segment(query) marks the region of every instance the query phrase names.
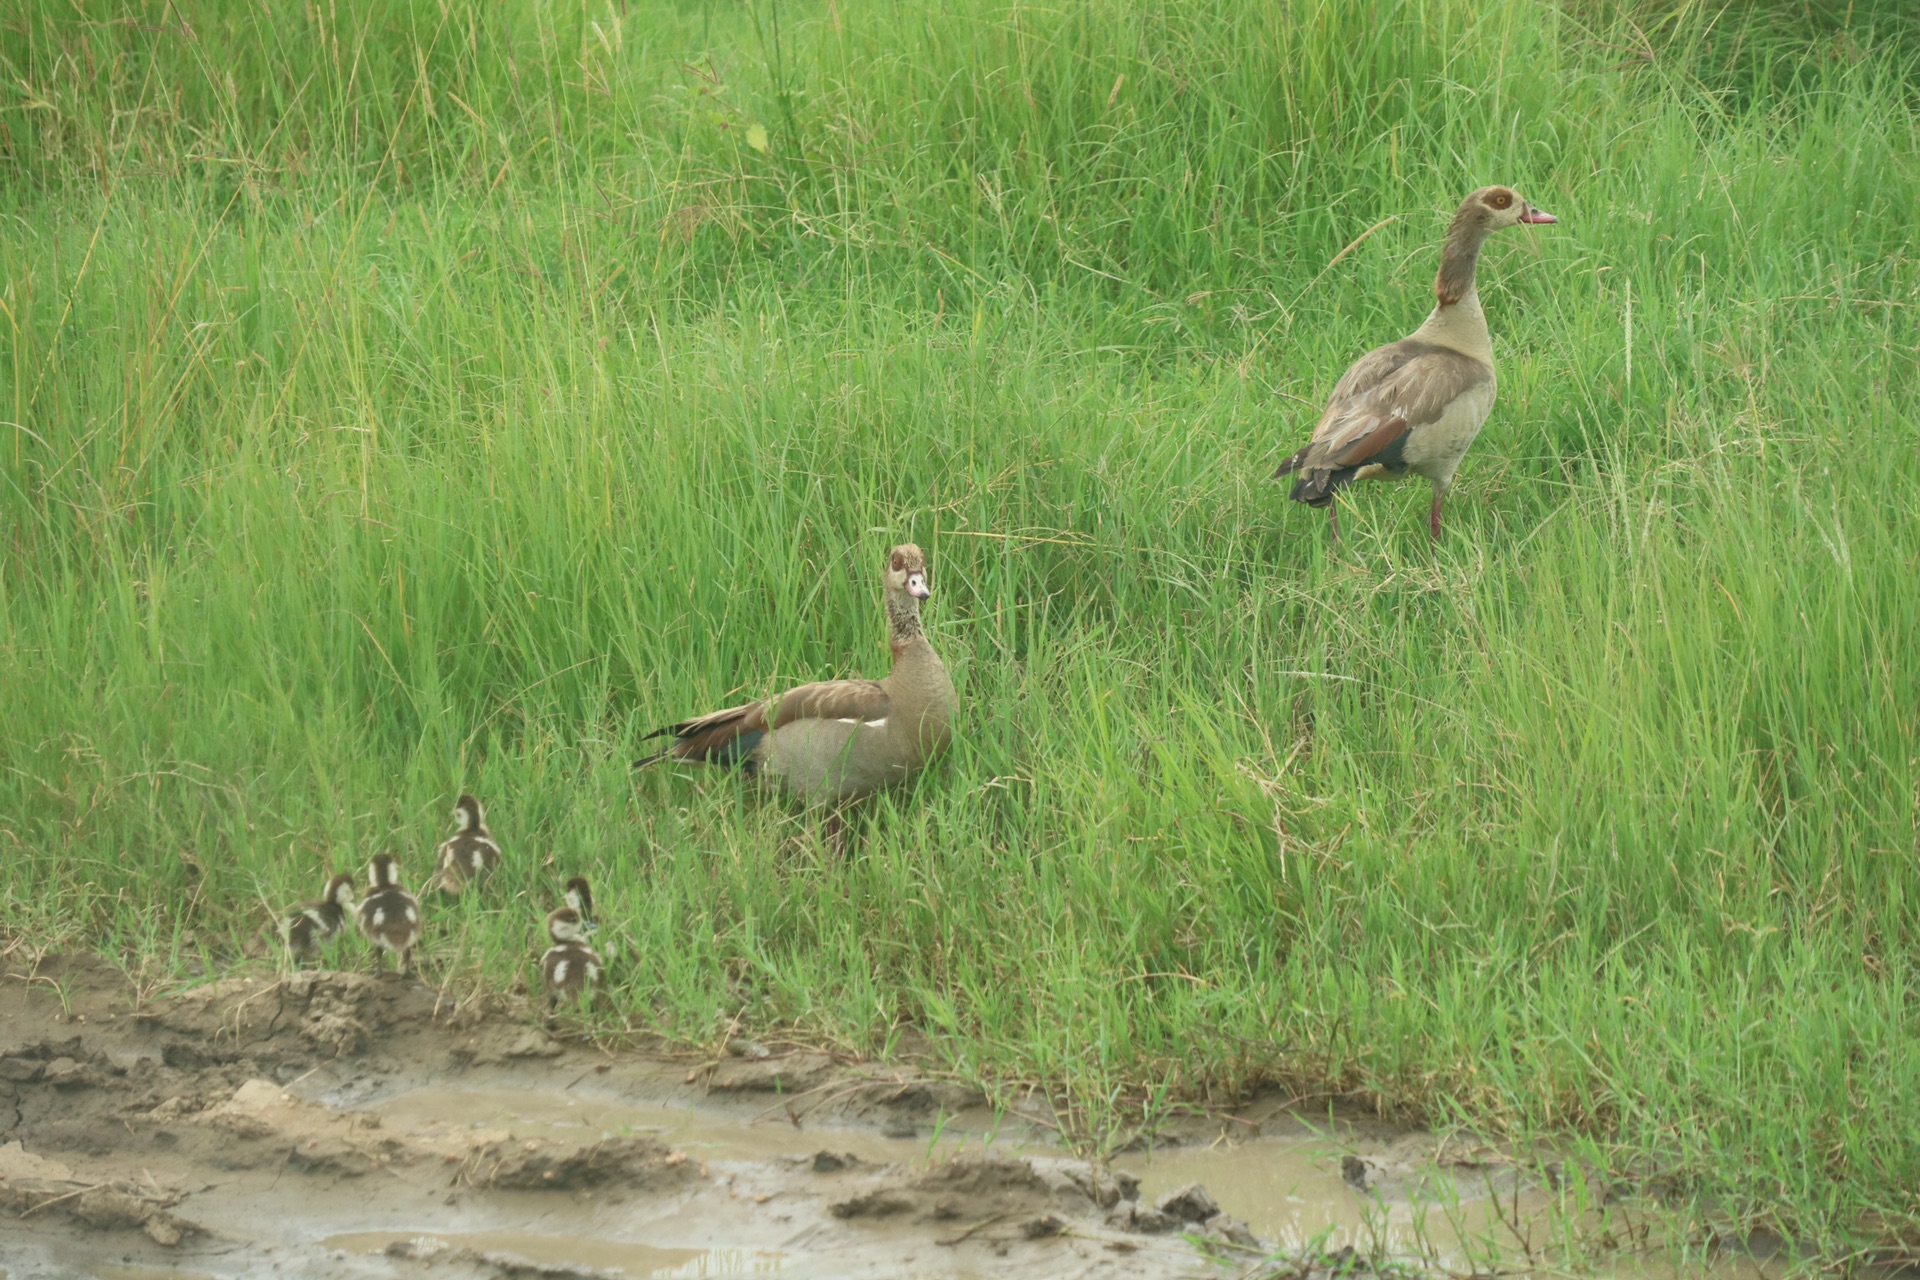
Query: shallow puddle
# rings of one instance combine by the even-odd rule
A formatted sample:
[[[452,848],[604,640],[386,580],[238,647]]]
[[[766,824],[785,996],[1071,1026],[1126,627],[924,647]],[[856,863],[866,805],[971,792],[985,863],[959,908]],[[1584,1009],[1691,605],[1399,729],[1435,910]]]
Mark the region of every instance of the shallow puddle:
[[[1259,1138],[1239,1143],[1162,1149],[1151,1154],[1121,1156],[1115,1166],[1141,1176],[1142,1202],[1151,1203],[1157,1196],[1188,1183],[1202,1183],[1223,1210],[1246,1221],[1256,1234],[1289,1246],[1302,1246],[1331,1228],[1344,1237],[1331,1240],[1331,1248],[1357,1242],[1350,1235],[1360,1224],[1366,1202],[1342,1181],[1339,1150],[1318,1139]]]
[[[506,1230],[461,1233],[390,1231],[352,1232],[328,1236],[319,1243],[326,1249],[359,1254],[383,1254],[397,1246],[412,1257],[426,1259],[442,1252],[463,1249],[485,1256],[507,1258],[536,1267],[568,1267],[619,1272],[629,1277],[666,1278],[697,1277],[706,1278],[767,1276],[776,1274],[785,1267],[784,1254],[761,1250],[666,1248],[641,1243]]]
[[[1509,1165],[1441,1169],[1420,1160],[1386,1162],[1371,1175],[1375,1191],[1362,1191],[1349,1183],[1341,1170],[1344,1150],[1326,1137],[1311,1134],[1294,1137],[1257,1137],[1238,1142],[1166,1149],[1149,1155],[1121,1157],[1115,1164],[1141,1176],[1143,1202],[1189,1182],[1202,1184],[1224,1211],[1247,1222],[1255,1233],[1290,1251],[1309,1246],[1328,1252],[1350,1246],[1365,1255],[1423,1259],[1453,1272],[1525,1266],[1528,1253],[1554,1238],[1556,1198],[1544,1189],[1523,1184]]]

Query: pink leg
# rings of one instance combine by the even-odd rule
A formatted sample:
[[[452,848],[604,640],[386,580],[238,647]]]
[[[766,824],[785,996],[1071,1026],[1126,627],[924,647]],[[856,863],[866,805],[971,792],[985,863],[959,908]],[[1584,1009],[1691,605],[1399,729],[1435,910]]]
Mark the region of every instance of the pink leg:
[[[1430,541],[1437,542],[1441,534],[1443,493],[1436,492],[1432,504],[1429,521]]]
[[[1328,507],[1331,541],[1335,543],[1339,541],[1340,534],[1337,516],[1337,501],[1329,503]]]

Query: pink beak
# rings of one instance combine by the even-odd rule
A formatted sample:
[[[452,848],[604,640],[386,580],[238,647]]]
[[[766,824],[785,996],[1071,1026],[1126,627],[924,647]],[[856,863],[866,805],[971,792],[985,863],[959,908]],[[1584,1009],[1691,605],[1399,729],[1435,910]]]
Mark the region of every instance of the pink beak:
[[[1552,224],[1557,223],[1557,219],[1552,215],[1528,204],[1518,221],[1524,224]]]

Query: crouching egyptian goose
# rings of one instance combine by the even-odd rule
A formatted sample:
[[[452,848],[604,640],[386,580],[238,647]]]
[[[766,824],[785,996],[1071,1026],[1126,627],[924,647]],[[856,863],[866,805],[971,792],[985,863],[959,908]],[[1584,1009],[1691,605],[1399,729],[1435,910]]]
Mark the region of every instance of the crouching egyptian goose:
[[[403,974],[411,971],[413,950],[420,940],[422,931],[419,904],[398,882],[396,861],[391,855],[381,854],[373,858],[368,868],[369,890],[357,907],[357,921],[360,932],[377,949],[396,954]]]
[[[450,896],[457,897],[467,885],[484,878],[493,872],[500,862],[501,850],[486,826],[482,806],[472,795],[461,794],[452,813],[457,826],[455,834],[441,844],[437,851],[437,888]]]
[[[892,670],[881,680],[844,680],[805,684],[776,697],[682,721],[647,736],[672,738],[666,749],[635,764],[667,758],[733,766],[774,778],[808,801],[846,801],[911,777],[949,744],[955,697],[949,674],[923,634],[919,607],[931,594],[925,556],[918,547],[907,543],[892,549],[885,575],[885,601],[893,658]]]
[[[1333,538],[1339,537],[1335,493],[1355,480],[1418,474],[1431,482],[1430,538],[1440,536],[1442,503],[1461,459],[1489,415],[1495,398],[1496,380],[1486,319],[1477,295],[1475,275],[1480,250],[1490,233],[1513,225],[1555,223],[1555,217],[1533,207],[1507,186],[1490,186],[1473,192],[1459,207],[1447,235],[1435,287],[1438,304],[1422,326],[1406,339],[1375,349],[1352,365],[1337,385],[1309,443],[1282,463],[1274,477],[1298,473],[1290,498],[1328,511]]]
[[[301,963],[320,958],[326,944],[340,932],[355,904],[353,879],[347,875],[335,875],[328,880],[320,900],[295,912],[281,922],[281,936],[291,957]]]
[[[586,941],[592,927],[574,907],[565,907],[554,911],[547,917],[547,930],[551,944],[540,957],[541,971],[549,1007],[565,1003],[577,1004],[583,995],[590,995],[595,991],[603,969],[601,958]]]

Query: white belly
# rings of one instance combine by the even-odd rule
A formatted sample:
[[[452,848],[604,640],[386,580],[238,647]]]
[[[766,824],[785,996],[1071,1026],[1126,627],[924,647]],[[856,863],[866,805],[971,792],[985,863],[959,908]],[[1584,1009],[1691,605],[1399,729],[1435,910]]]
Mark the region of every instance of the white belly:
[[[1462,458],[1489,416],[1496,397],[1496,381],[1489,379],[1457,398],[1439,419],[1419,426],[1409,433],[1402,455],[1410,471],[1428,478],[1443,489],[1448,486]]]

